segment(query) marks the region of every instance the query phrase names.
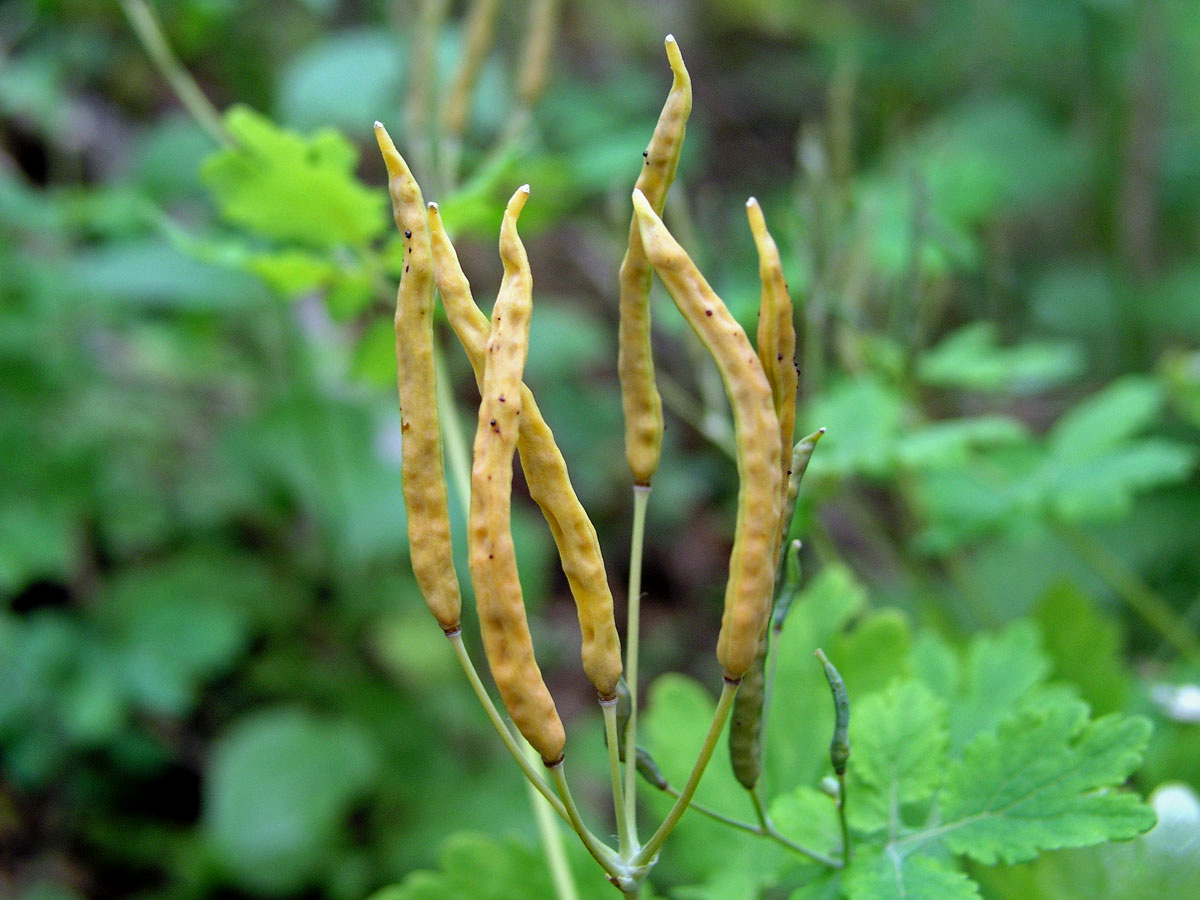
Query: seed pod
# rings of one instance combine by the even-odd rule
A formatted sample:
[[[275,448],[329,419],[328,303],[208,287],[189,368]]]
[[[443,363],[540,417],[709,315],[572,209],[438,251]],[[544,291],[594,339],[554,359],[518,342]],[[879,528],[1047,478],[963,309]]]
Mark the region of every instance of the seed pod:
[[[660,459],[663,430],[662,402],[655,383],[651,344],[649,298],[652,276],[635,213],[631,222],[628,248],[619,271],[620,315],[618,371],[621,385],[627,461],[637,485],[649,485]],[[657,214],[661,214],[669,188],[674,179],[692,105],[691,82],[675,39],[669,34],[664,41],[674,78],[672,86],[647,149],[636,185]]]
[[[772,616],[772,627],[776,634],[782,631],[784,623],[798,593],[801,579],[800,553],[803,545],[799,539],[792,541],[781,562],[783,571],[782,577],[783,583],[776,600]],[[789,559],[793,560],[793,565],[786,565]]]
[[[565,460],[529,389],[523,383],[518,393],[522,411],[517,445],[530,493],[548,522],[576,605],[582,634],[582,656],[585,673],[603,699],[612,696],[622,671],[621,650],[613,610],[613,601],[596,531],[571,485]],[[433,245],[435,275],[449,322],[467,353],[481,391],[491,324],[472,299],[471,289],[443,226],[437,204],[430,203],[428,213]]]
[[[398,367],[398,389],[402,420],[402,485],[407,515],[407,526],[413,570],[426,603],[444,631],[451,633],[460,628],[461,598],[454,565],[444,473],[433,354],[433,277],[430,238],[420,189],[382,124],[375,122],[375,133],[388,170],[390,193],[396,225],[407,240],[407,265],[399,286],[395,319],[395,344]]]
[[[757,350],[772,391],[773,402],[780,422],[780,454],[781,468],[790,474],[798,381],[795,360],[796,337],[793,319],[793,306],[783,275],[778,249],[767,228],[762,211],[756,199],[752,197],[747,202],[747,215],[759,258],[759,275],[762,286],[757,331]],[[786,480],[783,486],[785,500],[788,487]],[[781,528],[791,524],[781,519]],[[782,541],[784,535],[781,531],[778,540]]]
[[[831,763],[836,774],[840,776],[845,773],[850,752],[848,732],[850,710],[845,685],[839,673],[820,648],[814,652],[822,665],[830,687],[835,709],[835,725],[830,747]]]
[[[534,105],[543,92],[545,86],[550,57],[557,29],[559,0],[532,0],[529,10],[525,41],[517,82],[517,94],[520,104],[527,109]]]
[[[528,346],[532,283],[525,251],[516,230],[516,220],[528,197],[528,184],[517,191],[507,206],[501,231],[500,248],[505,274],[493,313],[473,455],[469,525],[469,564],[484,645],[495,684],[518,729],[549,765],[561,760],[565,739],[564,729],[535,658],[520,586],[511,531],[510,512],[513,457],[521,413],[520,384]]]
[[[765,661],[768,649],[768,637],[765,631],[759,642],[759,649],[749,669],[743,677],[735,699],[730,719],[729,744],[731,766],[736,779],[748,790],[753,790],[761,774],[762,766],[762,719],[765,696]]]
[[[650,753],[644,748],[640,746],[636,748],[636,770],[648,783],[660,790],[668,790],[669,783]]]
[[[468,13],[465,28],[466,32],[458,70],[455,74],[450,93],[443,108],[442,126],[444,135],[454,138],[460,137],[466,128],[474,86],[492,43],[499,0],[474,0]]]
[[[765,373],[745,333],[681,247],[671,235],[640,191],[635,190],[633,196],[646,254],[675,303],[717,363],[734,416],[737,464],[740,484],[734,542],[717,654],[727,679],[737,681],[745,674],[757,653],[759,640],[770,614],[776,566],[776,533],[781,512],[782,482],[776,438],[780,428]]]
[[[784,538],[790,529],[800,485],[817,445],[826,432],[826,428],[822,427],[797,442],[791,453],[791,458],[787,468],[787,488],[783,515],[782,517]]]

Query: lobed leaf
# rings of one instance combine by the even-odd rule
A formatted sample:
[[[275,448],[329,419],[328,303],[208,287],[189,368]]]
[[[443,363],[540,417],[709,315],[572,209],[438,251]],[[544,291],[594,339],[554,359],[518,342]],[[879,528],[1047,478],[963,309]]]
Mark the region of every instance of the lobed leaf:
[[[1110,840],[1131,838],[1154,826],[1154,814],[1137,796],[1104,790],[1122,782],[1139,763],[1150,733],[1149,723],[1142,718],[1113,715],[1089,723],[1085,703],[1063,700],[1024,709],[1002,723],[996,731],[981,733],[951,766],[941,800],[945,823],[936,830],[949,848],[984,863],[1027,861],[1045,849],[1086,846]]]

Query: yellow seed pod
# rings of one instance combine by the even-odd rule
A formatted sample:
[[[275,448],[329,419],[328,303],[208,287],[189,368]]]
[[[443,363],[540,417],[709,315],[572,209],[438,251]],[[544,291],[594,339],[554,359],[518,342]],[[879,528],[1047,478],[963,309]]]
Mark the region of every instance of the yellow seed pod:
[[[469,564],[484,646],[493,678],[515,725],[548,765],[561,760],[566,734],[535,658],[518,575],[510,521],[512,464],[522,412],[521,381],[528,345],[532,284],[526,253],[516,230],[516,221],[530,191],[526,184],[514,194],[506,209],[501,231],[500,248],[505,273],[493,312],[473,456],[469,523]]]
[[[395,343],[398,368],[398,389],[402,420],[402,482],[412,565],[420,589],[433,615],[447,634],[460,628],[461,598],[454,565],[444,472],[433,356],[433,269],[430,238],[420,189],[382,124],[375,122],[375,133],[388,170],[390,193],[396,225],[406,238],[406,267],[399,286],[395,319]]]
[[[734,541],[717,654],[727,679],[738,681],[751,666],[770,612],[776,565],[776,539],[782,504],[782,483],[777,440],[780,428],[765,372],[745,333],[640,192],[635,189],[633,199],[647,256],[678,308],[717,363],[734,416],[737,465],[740,483]]]
[[[791,465],[793,433],[795,426],[795,407],[798,384],[795,356],[796,339],[792,303],[783,275],[778,249],[767,228],[762,210],[756,199],[752,197],[746,202],[747,215],[759,258],[759,274],[762,287],[756,341],[758,354],[771,388],[773,401],[780,423],[780,467],[785,474],[782,484],[782,494],[785,506]],[[788,523],[781,518],[776,543],[777,548],[781,545]]]
[[[660,459],[663,430],[662,402],[655,383],[651,344],[649,298],[652,276],[635,213],[631,222],[628,248],[619,271],[619,350],[618,371],[621,385],[627,460],[636,484],[648,486]],[[691,82],[676,41],[670,34],[664,41],[673,76],[673,83],[644,157],[644,162],[636,184],[656,213],[661,214],[669,187],[674,179],[692,105]]]
[[[551,530],[576,605],[582,634],[582,656],[585,673],[603,699],[613,696],[622,671],[621,650],[613,612],[613,602],[596,531],[572,487],[564,458],[528,387],[520,385],[521,414],[517,447],[531,496],[539,506]],[[430,203],[428,213],[433,245],[435,274],[449,322],[464,347],[482,391],[490,322],[474,302],[471,290],[443,224],[436,204]]]
[[[492,44],[496,17],[500,0],[474,0],[467,17],[463,50],[460,55],[460,64],[454,78],[450,93],[443,108],[442,125],[444,134],[457,138],[462,135],[466,128],[474,86]]]

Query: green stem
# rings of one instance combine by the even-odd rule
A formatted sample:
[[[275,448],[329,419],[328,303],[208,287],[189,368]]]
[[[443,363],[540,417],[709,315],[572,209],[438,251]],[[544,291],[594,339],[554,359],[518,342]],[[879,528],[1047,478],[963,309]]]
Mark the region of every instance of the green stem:
[[[1060,522],[1056,527],[1056,533],[1118,596],[1126,605],[1153,628],[1184,657],[1194,663],[1200,663],[1200,642],[1189,626],[1164,599],[1138,578],[1136,574],[1115,557],[1096,539],[1078,527]]]
[[[233,143],[222,122],[221,115],[200,89],[192,76],[179,61],[171,49],[159,22],[150,6],[143,0],[120,0],[123,10],[137,36],[153,63],[187,111],[215,142],[221,145],[228,145]]]
[[[531,795],[530,802],[555,887],[558,900],[577,900],[578,894],[562,846],[561,836],[551,822],[546,823],[548,807],[574,827],[567,809],[553,793],[535,768],[536,759],[532,762],[520,749],[479,677],[462,642],[461,631],[449,637],[466,674],[489,719],[526,776],[531,789],[542,796]],[[435,343],[434,354],[439,414],[451,475],[455,480],[466,518],[470,513],[470,463],[456,408],[449,390],[449,383],[441,353]]]
[[[641,579],[647,506],[651,490],[650,486],[635,485],[633,491],[634,503],[627,604],[626,653],[625,676],[630,695],[630,714],[625,733],[625,784],[621,816],[630,840],[629,849],[632,853],[632,844],[637,842],[636,803],[636,768],[639,684],[640,622]]]
[[[776,830],[764,811],[760,814],[760,820],[763,824],[757,825],[728,816],[701,804],[693,802],[688,808],[712,820],[741,831],[757,836],[767,838],[796,853],[831,868],[841,868],[842,864],[839,860],[798,844]],[[679,797],[679,791],[668,786],[665,791],[675,797]],[[755,798],[756,812],[759,812],[757,798]]]
[[[555,890],[557,900],[580,900],[573,878],[566,855],[561,833],[552,815],[552,809],[531,783],[528,787],[532,807]],[[537,753],[526,741],[524,745],[526,757],[533,766],[541,760]]]
[[[450,383],[440,348],[435,341],[434,348],[435,377],[437,384],[437,404],[450,474],[454,482],[465,517],[470,518],[471,468],[470,455],[451,392]]]
[[[630,833],[624,811],[625,807],[623,794],[616,712],[617,701],[615,697],[607,700],[601,700],[600,704],[604,719],[611,783],[621,859],[628,859],[631,853]]]
[[[748,791],[757,817],[759,821],[762,832],[767,833],[771,830],[770,821],[764,803],[757,789]]]
[[[460,630],[446,635],[469,681],[494,728],[530,783],[565,821],[571,822],[567,809],[555,795],[524,754],[510,731],[505,725],[499,712],[483,684],[465,647]]]
[[[617,857],[613,850],[593,835],[583,822],[565,776],[563,760],[546,767],[561,797],[568,821],[580,838],[586,848],[607,873],[611,875],[625,875],[625,867]]]
[[[851,858],[851,848],[846,810],[847,797],[845,773],[840,771],[837,776],[839,787],[839,794],[837,806],[843,845],[842,853],[843,859],[843,864],[848,865]]]
[[[632,860],[635,865],[646,865],[653,860],[687,808],[698,786],[728,718],[739,683],[725,680],[720,698],[717,704],[710,727],[688,780],[659,828]]]

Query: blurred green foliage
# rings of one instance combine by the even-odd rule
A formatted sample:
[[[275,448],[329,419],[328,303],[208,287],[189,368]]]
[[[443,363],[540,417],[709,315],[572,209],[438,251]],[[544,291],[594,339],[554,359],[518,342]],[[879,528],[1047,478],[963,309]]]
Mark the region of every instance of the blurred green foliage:
[[[859,827],[870,832],[872,764],[903,769],[911,819],[937,790],[964,811],[972,741],[1012,739],[1013,722],[1055,733],[1046,755],[1064,755],[1086,702],[1098,728],[1149,718],[1155,726],[1133,786],[1150,795],[1160,824],[1132,842],[1048,853],[1032,863],[964,867],[987,899],[1185,897],[1197,892],[1200,714],[1163,701],[1163,689],[1200,680],[1200,486],[1196,474],[1200,411],[1200,10],[1173,0],[847,3],[708,0],[687,17],[670,4],[567,1],[550,83],[527,128],[509,130],[524,6],[507,2],[474,98],[459,184],[417,169],[444,213],[480,299],[500,277],[493,246],[503,200],[520,182],[534,185],[524,227],[538,285],[528,377],[600,532],[614,586],[626,575],[629,505],[615,376],[615,273],[628,226],[628,194],[668,79],[658,43],[674,31],[692,70],[697,105],[667,218],[745,326],[757,307],[754,250],[739,217],[746,194],[759,196],[781,247],[801,326],[802,431],[828,426],[809,473],[795,532],[805,539],[806,594],[784,630],[765,778],[776,823],[797,841],[836,845],[832,803],[819,790],[832,714],[812,649],[822,645],[843,671],[855,711]],[[406,564],[389,306],[403,264],[368,126],[382,118],[407,154],[429,136],[406,133],[416,2],[174,0],[155,5],[172,48],[219,110],[232,143],[219,148],[181,109],[115,3],[18,0],[0,6],[0,813],[0,895],[18,898],[366,897],[550,896],[524,793],[427,615]],[[666,454],[651,503],[643,645],[650,675],[647,740],[672,782],[683,779],[712,707],[715,635],[737,481],[720,445],[730,426],[719,386],[667,302],[656,297],[656,343],[669,411]],[[844,885],[782,849],[690,814],[668,844],[653,889],[671,899],[873,896],[869,865]],[[526,502],[513,519],[540,658],[567,720],[580,797],[605,786],[597,721],[576,663],[578,636],[546,528]],[[938,840],[907,858],[910,887],[939,896],[975,896],[953,857],[972,848]],[[718,759],[700,788],[700,802],[751,820],[746,796]],[[456,4],[436,46],[435,88],[448,85],[463,42]],[[446,355],[465,430],[476,391],[463,359]],[[571,852],[584,898],[611,893],[585,854]],[[1010,842],[974,853],[1023,860]]]

